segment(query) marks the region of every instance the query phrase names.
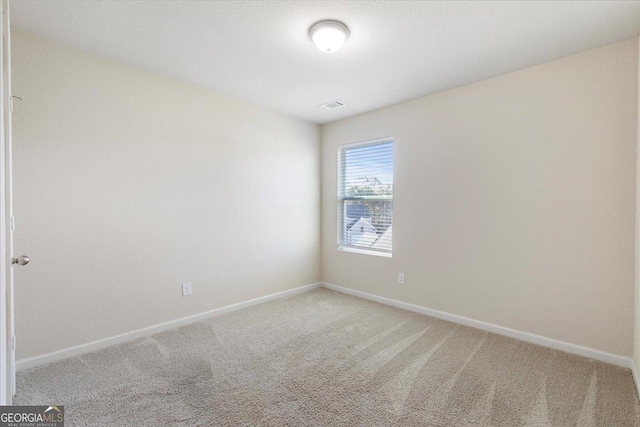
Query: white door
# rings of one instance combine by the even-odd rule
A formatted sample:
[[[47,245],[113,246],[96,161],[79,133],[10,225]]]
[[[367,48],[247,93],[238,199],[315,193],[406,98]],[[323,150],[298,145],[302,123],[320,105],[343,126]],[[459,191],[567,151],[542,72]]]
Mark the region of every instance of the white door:
[[[11,404],[11,400],[15,392],[15,339],[13,319],[13,267],[19,265],[26,265],[29,257],[19,257],[14,260],[13,249],[13,232],[15,228],[15,222],[13,216],[12,196],[11,145],[11,114],[12,108],[10,46],[10,32],[9,5],[8,0],[0,0],[2,9],[2,18],[0,22],[0,32],[3,40],[0,46],[0,74],[0,94],[1,98],[0,109],[0,190],[1,194],[0,199],[1,206],[0,215],[0,272],[0,308],[2,312],[0,319],[0,405]]]

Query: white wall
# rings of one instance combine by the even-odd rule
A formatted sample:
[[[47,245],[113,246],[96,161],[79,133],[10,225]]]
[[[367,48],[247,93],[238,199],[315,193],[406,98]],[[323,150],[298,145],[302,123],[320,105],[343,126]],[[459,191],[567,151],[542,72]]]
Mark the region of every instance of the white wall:
[[[23,98],[14,111],[16,252],[31,256],[31,264],[16,271],[16,325],[19,359],[38,355],[318,281],[320,253],[320,127],[199,88],[97,57],[22,32],[13,33],[14,94]],[[180,284],[189,281],[193,284],[193,296],[182,298]]]
[[[627,357],[632,355],[633,321],[635,186],[638,79],[638,43],[635,39],[326,125],[322,127],[323,157],[322,277],[323,281]],[[336,149],[340,145],[389,135],[395,137],[395,184],[393,238],[393,259],[336,251]],[[406,286],[396,284],[397,272],[406,273]]]

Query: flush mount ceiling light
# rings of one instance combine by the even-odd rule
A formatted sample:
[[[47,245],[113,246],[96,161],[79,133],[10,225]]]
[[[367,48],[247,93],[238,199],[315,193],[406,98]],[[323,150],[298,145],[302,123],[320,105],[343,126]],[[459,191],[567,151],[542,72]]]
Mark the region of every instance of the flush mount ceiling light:
[[[328,20],[316,23],[310,28],[309,33],[312,40],[319,50],[326,53],[333,53],[341,48],[349,36],[349,31],[346,25],[340,22]]]

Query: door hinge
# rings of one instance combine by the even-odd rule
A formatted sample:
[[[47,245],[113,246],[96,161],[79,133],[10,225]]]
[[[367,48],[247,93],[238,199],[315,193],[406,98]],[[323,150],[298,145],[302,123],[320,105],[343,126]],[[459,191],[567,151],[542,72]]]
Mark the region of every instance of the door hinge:
[[[16,337],[14,336],[12,336],[11,341],[11,350],[14,351],[16,350]]]
[[[14,95],[13,94],[10,98],[10,111],[13,112],[14,110],[14,100],[17,99],[21,101],[22,101],[22,98]]]
[[[10,228],[12,232],[15,232],[15,216],[11,216],[10,221]]]

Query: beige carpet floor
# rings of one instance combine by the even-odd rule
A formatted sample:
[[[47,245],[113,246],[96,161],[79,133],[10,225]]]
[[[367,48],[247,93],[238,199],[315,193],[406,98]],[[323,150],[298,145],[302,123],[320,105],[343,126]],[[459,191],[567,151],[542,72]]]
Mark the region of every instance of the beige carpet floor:
[[[67,426],[433,426],[597,426],[618,427],[639,425],[640,407],[629,370],[322,289],[248,308],[170,331],[19,373],[17,404],[65,404]]]

